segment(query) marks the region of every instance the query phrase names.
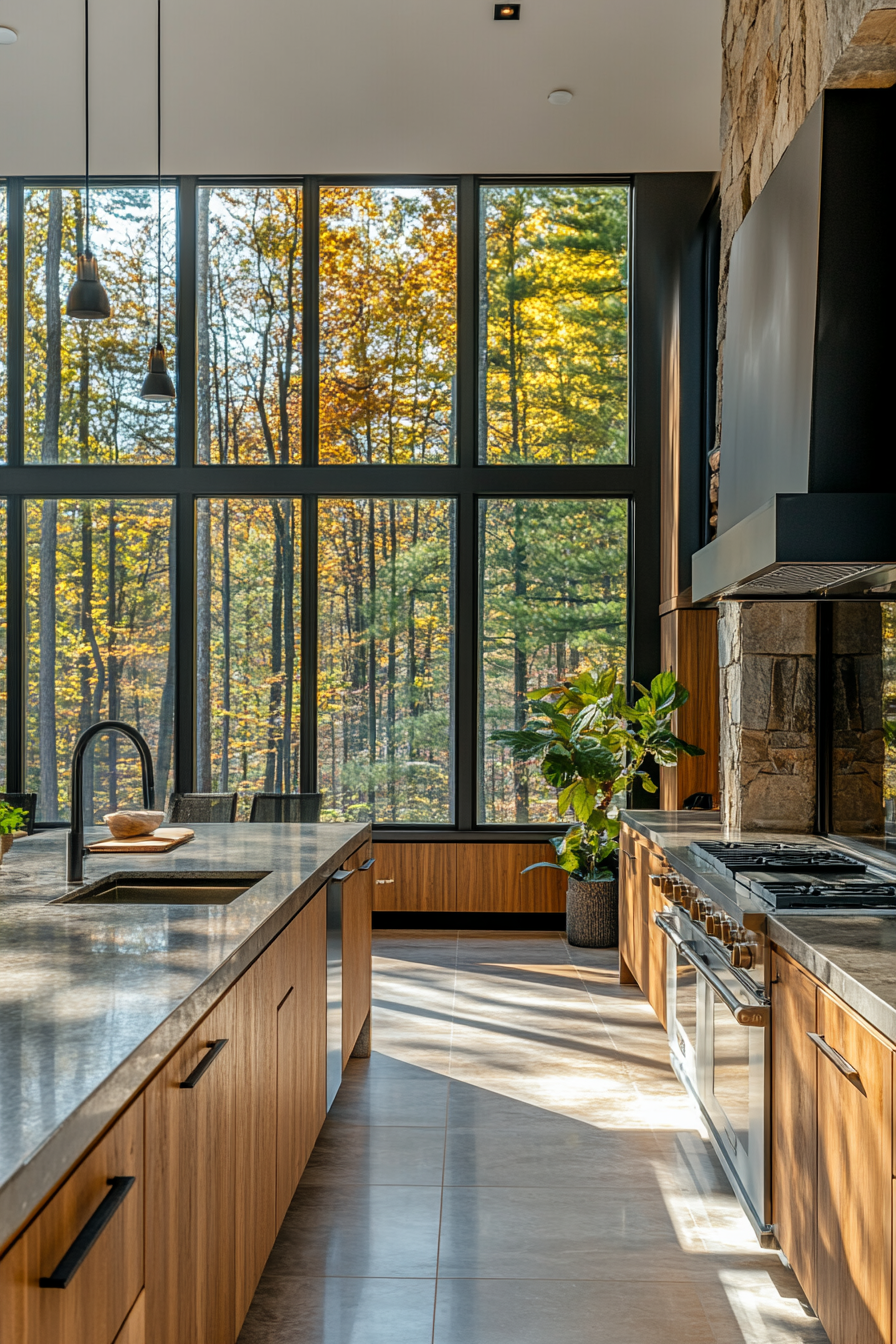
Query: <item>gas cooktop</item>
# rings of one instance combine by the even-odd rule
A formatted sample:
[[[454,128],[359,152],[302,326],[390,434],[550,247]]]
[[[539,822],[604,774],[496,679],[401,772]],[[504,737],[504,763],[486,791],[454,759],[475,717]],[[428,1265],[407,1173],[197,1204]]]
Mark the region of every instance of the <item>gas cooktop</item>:
[[[753,873],[765,872],[773,874],[804,873],[824,879],[841,874],[859,875],[866,871],[866,865],[856,859],[837,851],[810,844],[779,842],[693,842],[690,847],[692,852],[705,860],[722,873],[736,875],[746,871]]]
[[[860,911],[865,910],[896,909],[896,885],[885,882],[852,880],[837,882],[788,881],[760,878],[749,882],[750,889],[774,906],[777,911],[836,910]]]

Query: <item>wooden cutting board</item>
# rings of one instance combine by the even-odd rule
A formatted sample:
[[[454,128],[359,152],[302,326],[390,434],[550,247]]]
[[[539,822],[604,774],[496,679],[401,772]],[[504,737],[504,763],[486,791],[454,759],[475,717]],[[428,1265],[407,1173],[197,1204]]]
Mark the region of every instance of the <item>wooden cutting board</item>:
[[[171,827],[158,828],[151,834],[123,839],[110,839],[93,843],[85,846],[90,853],[165,853],[185,843],[194,836],[195,832],[188,828]]]

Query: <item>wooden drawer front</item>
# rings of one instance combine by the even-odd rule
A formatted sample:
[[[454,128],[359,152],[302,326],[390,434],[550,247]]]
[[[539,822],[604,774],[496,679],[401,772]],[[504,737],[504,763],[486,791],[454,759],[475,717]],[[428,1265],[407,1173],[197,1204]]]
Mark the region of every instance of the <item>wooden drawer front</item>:
[[[126,1320],[115,1340],[115,1344],[145,1344],[145,1293],[141,1292]]]
[[[892,1051],[847,1010],[821,991],[817,991],[817,1033],[859,1076],[854,1083],[820,1048],[817,1055],[818,1201],[816,1264],[816,1311],[833,1344],[888,1344],[891,1338],[892,1214]]]
[[[373,847],[376,858],[374,877],[374,910],[401,910],[433,912],[455,911],[457,845],[441,843],[376,843]]]
[[[0,1261],[0,1344],[112,1344],[139,1294],[144,1280],[143,1100],[141,1096],[126,1111]],[[110,1180],[123,1177],[135,1179],[64,1288],[40,1287],[40,1278],[52,1276],[106,1198],[116,1199],[123,1187],[110,1187]]]
[[[470,912],[533,913],[553,912],[562,913],[565,909],[566,875],[555,870],[540,869],[526,874],[522,871],[534,863],[555,861],[556,856],[552,847],[544,842],[527,844],[462,844],[457,846],[457,910]]]

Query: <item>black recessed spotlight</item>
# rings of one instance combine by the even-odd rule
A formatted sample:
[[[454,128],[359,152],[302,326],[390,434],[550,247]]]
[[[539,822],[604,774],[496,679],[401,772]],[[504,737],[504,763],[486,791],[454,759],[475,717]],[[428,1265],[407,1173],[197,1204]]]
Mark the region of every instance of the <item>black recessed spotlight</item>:
[[[495,4],[494,11],[494,18],[496,21],[519,20],[521,5],[518,3],[510,4]]]

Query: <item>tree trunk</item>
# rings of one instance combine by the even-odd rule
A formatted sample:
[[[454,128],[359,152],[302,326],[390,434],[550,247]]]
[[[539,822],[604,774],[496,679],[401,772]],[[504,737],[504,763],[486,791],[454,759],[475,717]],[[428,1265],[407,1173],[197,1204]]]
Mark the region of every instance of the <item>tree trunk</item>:
[[[483,462],[487,460],[488,444],[488,326],[489,304],[488,279],[487,228],[485,203],[480,189],[479,216],[479,342],[477,403],[478,407],[478,461]]]
[[[514,700],[514,727],[518,730],[522,728],[528,715],[527,686],[527,669],[525,645],[526,633],[524,629],[515,628],[513,654]],[[524,529],[523,506],[517,502],[514,507],[513,550],[513,568],[515,607],[517,614],[524,609],[526,595],[526,564],[527,558]],[[526,824],[529,820],[529,796],[527,763],[514,761],[515,820],[517,824]]]
[[[477,521],[478,543],[477,547],[478,565],[478,617],[482,636],[476,640],[479,648],[478,665],[478,693],[477,774],[477,818],[483,822],[495,820],[494,816],[488,813],[494,809],[494,791],[487,797],[485,775],[486,731],[486,689],[484,632],[486,628],[485,602],[486,598],[485,573],[486,549],[486,503],[480,500],[476,504],[478,512]]]
[[[387,749],[389,804],[392,822],[397,822],[396,803],[396,701],[395,697],[397,660],[396,655],[397,595],[397,577],[396,568],[398,544],[395,499],[389,499],[389,543],[391,550],[389,557],[389,571],[390,593],[388,656],[387,675]]]
[[[227,792],[229,785],[229,761],[231,713],[231,595],[229,501],[225,499],[222,506],[222,622],[223,657],[222,712],[221,739],[220,792]]]
[[[58,506],[55,499],[45,499],[41,508],[39,604],[38,738],[41,812],[45,820],[57,820],[59,805],[55,686],[56,656],[56,543]],[[62,227],[62,189],[54,188],[49,191],[48,229],[45,265],[46,300],[46,371],[44,425],[41,448],[41,462],[48,465],[58,464],[61,390],[61,311],[59,285]]]
[[[169,778],[172,764],[176,666],[175,652],[176,590],[174,559],[176,507],[172,502],[167,542],[169,613],[168,650],[165,679],[162,692],[160,709],[156,771],[157,805],[164,809],[169,791]]]
[[[278,734],[280,723],[280,709],[282,702],[282,630],[283,608],[283,550],[281,538],[281,528],[277,504],[274,500],[272,504],[275,523],[275,557],[271,620],[271,675],[269,701],[267,754],[265,776],[265,793],[282,790],[282,759],[280,755],[280,745],[282,741],[282,731]]]
[[[377,756],[376,647],[377,593],[374,499],[368,501],[368,528],[367,551],[369,600],[367,651],[367,724],[369,775],[367,797],[370,822],[374,822],[376,818],[376,792],[375,775]]]
[[[200,792],[210,792],[212,787],[211,764],[211,711],[210,707],[211,653],[211,500],[201,498],[196,500],[196,576],[197,598],[196,631],[196,692],[197,706],[196,745],[197,787]]]

